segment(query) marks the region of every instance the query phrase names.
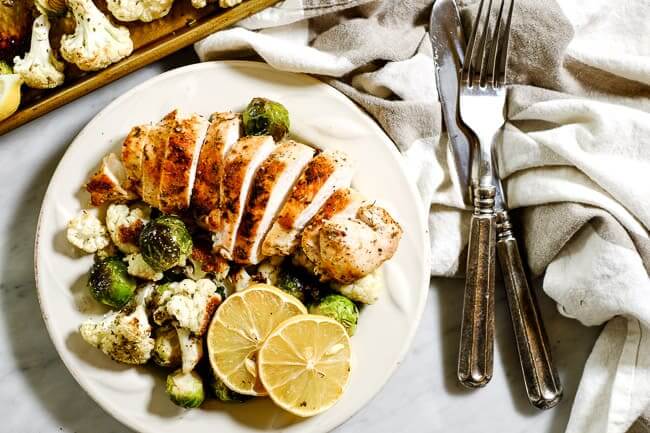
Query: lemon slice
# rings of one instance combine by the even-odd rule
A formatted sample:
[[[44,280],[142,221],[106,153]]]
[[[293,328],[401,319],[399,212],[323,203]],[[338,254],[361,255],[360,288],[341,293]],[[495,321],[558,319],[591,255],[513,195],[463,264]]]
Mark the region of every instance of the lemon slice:
[[[17,109],[20,103],[21,97],[21,90],[22,80],[18,74],[0,74],[0,121],[5,119],[12,115]]]
[[[349,337],[344,327],[332,318],[316,315],[301,315],[285,320],[266,340],[258,354],[258,370],[261,381],[271,398],[277,405],[294,414],[303,417],[313,416],[332,407],[342,396],[349,380],[351,351]]]
[[[258,377],[256,360],[259,348],[269,335],[280,323],[293,316],[308,313],[302,303],[294,297],[270,285],[258,284],[238,293],[233,294],[224,301],[217,310],[208,329],[207,346],[210,362],[215,374],[232,390],[241,394],[257,396],[266,395],[266,392]]]

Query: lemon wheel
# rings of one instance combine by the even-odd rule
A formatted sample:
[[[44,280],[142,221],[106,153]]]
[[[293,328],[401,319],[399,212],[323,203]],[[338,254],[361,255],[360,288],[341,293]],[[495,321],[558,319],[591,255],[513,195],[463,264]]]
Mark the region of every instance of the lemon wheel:
[[[271,332],[281,323],[291,317],[307,313],[306,307],[294,297],[270,285],[258,284],[228,297],[218,309],[211,322],[207,336],[207,346],[210,362],[214,372],[230,389],[241,394],[257,396],[266,395],[266,391],[259,380],[257,366],[257,358],[259,349]]]
[[[294,414],[303,417],[313,416],[332,407],[342,397],[349,380],[351,351],[349,338],[345,328],[332,318],[316,315],[299,315],[291,318],[282,323],[268,337],[259,351],[258,360],[258,369],[261,382],[271,398],[277,405]]]

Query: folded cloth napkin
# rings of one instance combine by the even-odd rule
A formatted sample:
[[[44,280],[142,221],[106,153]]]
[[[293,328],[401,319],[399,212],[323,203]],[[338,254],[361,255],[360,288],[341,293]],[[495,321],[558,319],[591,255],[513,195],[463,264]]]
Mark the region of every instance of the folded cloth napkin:
[[[498,168],[504,182],[510,206],[519,219],[530,267],[535,276],[543,276],[543,289],[557,302],[560,312],[589,326],[607,323],[586,363],[566,433],[622,433],[650,418],[650,209],[650,31],[650,1],[569,0],[557,1],[516,0],[509,67],[512,84],[508,94],[507,123],[502,141],[497,144]],[[426,32],[431,0],[385,1],[342,0],[288,0],[242,22],[240,27],[216,33],[194,46],[202,60],[256,54],[277,69],[316,74],[366,109],[380,124],[401,150],[428,209],[433,257],[432,275],[457,276],[463,274],[468,215],[441,122],[435,87],[431,48]],[[476,2],[460,2],[463,21],[467,32],[476,11]]]

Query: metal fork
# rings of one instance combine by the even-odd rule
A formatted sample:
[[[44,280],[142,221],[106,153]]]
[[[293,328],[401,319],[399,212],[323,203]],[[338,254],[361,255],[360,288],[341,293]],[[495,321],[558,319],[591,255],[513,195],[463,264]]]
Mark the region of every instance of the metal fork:
[[[459,115],[461,119],[474,133],[479,143],[474,159],[479,162],[475,166],[473,193],[474,210],[470,224],[465,290],[458,365],[458,380],[467,387],[482,387],[492,378],[493,360],[495,270],[496,223],[495,200],[501,199],[496,193],[492,156],[492,146],[505,121],[504,117],[506,70],[513,1],[504,17],[504,6],[505,0],[501,0],[493,29],[490,28],[491,13],[493,0],[489,0],[484,14],[485,0],[481,0],[476,18],[473,25],[460,75]]]

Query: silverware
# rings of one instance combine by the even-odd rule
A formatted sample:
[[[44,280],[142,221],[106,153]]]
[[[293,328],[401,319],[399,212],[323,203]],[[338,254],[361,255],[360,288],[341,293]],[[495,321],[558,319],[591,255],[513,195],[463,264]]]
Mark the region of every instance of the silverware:
[[[496,189],[497,249],[505,284],[521,367],[529,400],[535,406],[541,408],[550,408],[559,402],[562,396],[562,389],[557,372],[551,357],[550,348],[536,299],[529,287],[516,240],[513,234],[507,211],[506,200],[500,181],[496,175]],[[464,40],[459,14],[454,0],[436,0],[433,6],[430,23],[430,31],[436,64],[436,76],[438,92],[443,111],[443,115],[456,161],[462,185],[466,186],[468,177],[475,178],[478,171],[476,158],[472,159],[472,170],[468,169],[468,158],[475,140],[469,141],[472,136],[457,116],[458,80],[458,71],[463,63]],[[512,12],[512,3],[507,14],[504,33],[509,29]],[[464,381],[465,385],[476,386],[475,381]],[[460,381],[472,375],[464,373]],[[503,12],[503,3],[499,9],[499,17]],[[478,187],[478,179],[474,179],[474,187]],[[464,178],[463,173],[472,173]],[[466,319],[469,323],[473,316]],[[505,63],[501,71],[505,72]],[[467,361],[462,365],[467,368]]]

